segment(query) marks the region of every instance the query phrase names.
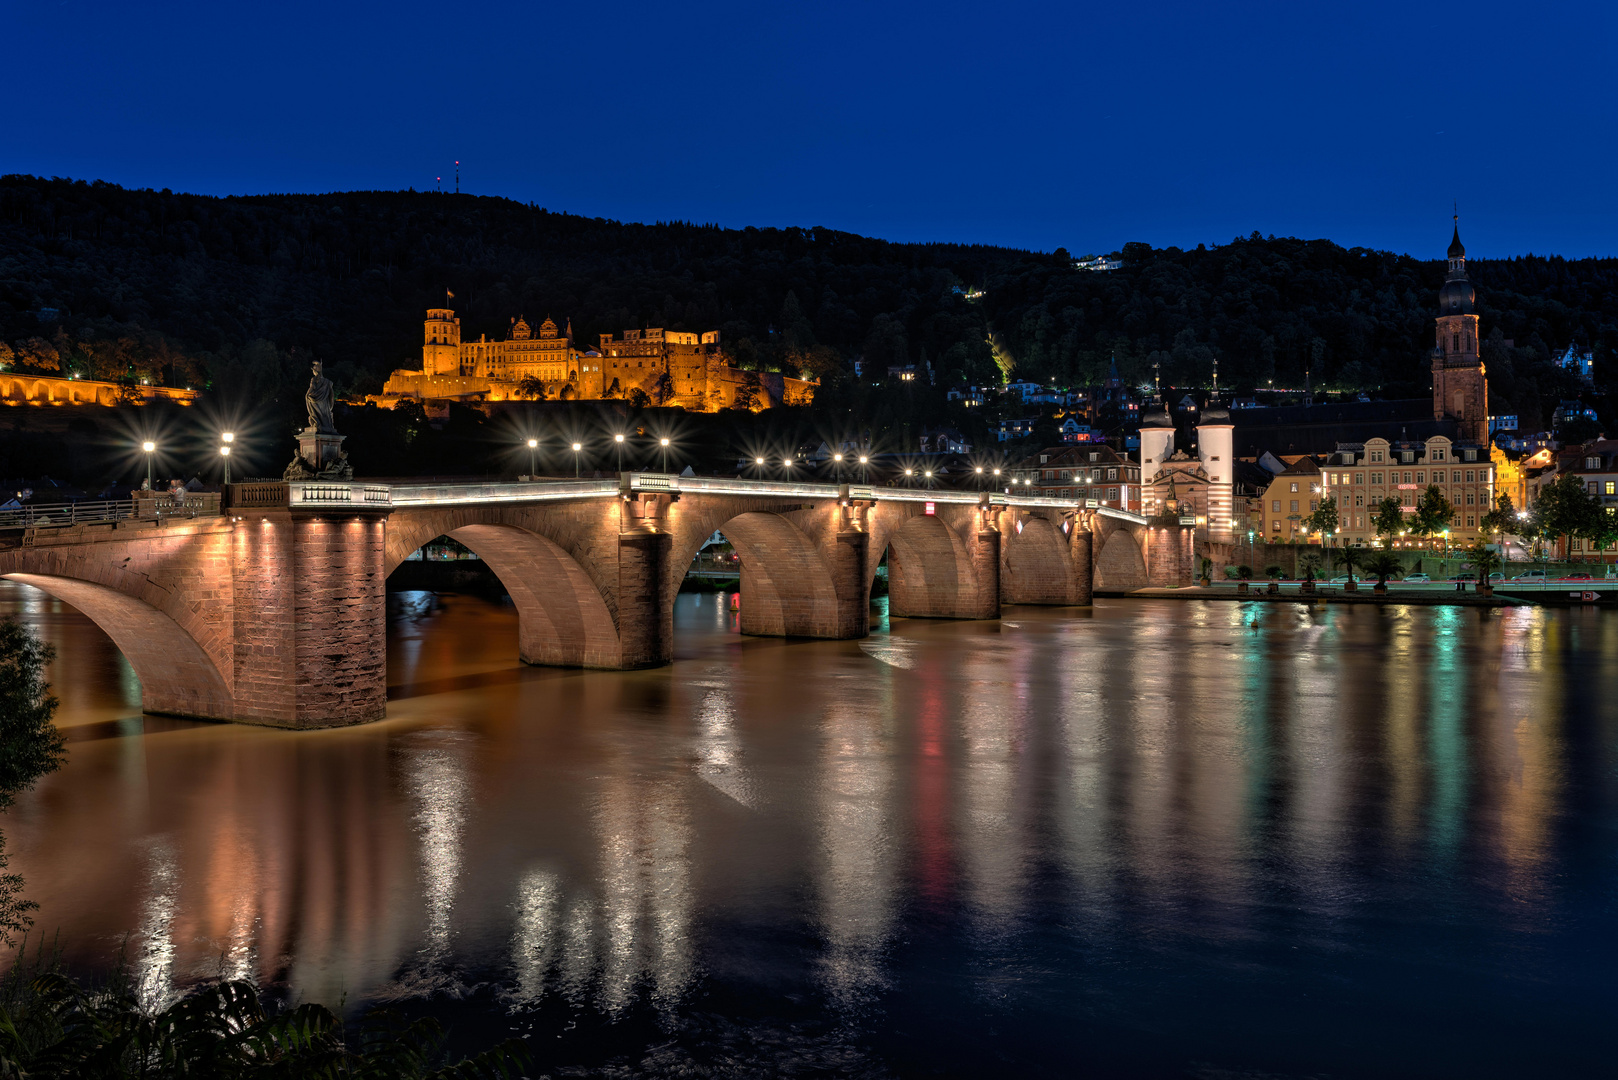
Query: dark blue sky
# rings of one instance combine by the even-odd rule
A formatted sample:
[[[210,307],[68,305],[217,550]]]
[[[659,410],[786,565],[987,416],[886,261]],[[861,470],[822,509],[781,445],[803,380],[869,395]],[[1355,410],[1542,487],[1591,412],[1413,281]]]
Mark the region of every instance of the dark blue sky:
[[[464,189],[594,216],[766,225],[822,225],[895,239],[977,241],[1088,253],[1134,240],[1190,246],[1260,230],[1442,257],[1454,197],[1471,254],[1618,254],[1618,4],[1222,4],[846,3],[320,4],[124,3],[11,3],[4,18],[7,113],[0,169],[219,194],[431,186],[461,158]]]

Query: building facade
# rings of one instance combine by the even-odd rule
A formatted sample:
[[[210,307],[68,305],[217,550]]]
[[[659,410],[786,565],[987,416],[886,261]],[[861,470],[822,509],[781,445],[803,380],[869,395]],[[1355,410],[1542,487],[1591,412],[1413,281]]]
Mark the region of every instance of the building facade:
[[[1451,543],[1471,542],[1483,534],[1478,521],[1494,506],[1495,464],[1485,446],[1453,443],[1448,438],[1436,436],[1423,441],[1390,441],[1379,437],[1360,444],[1342,444],[1320,466],[1320,499],[1335,498],[1338,512],[1338,543],[1367,544],[1378,536],[1373,519],[1380,504],[1390,496],[1398,498],[1402,514],[1412,514],[1423,491],[1435,485],[1455,508],[1451,523]]]
[[[1140,466],[1104,444],[1080,444],[1046,448],[1009,468],[1010,483],[1015,492],[1057,498],[1081,500],[1087,508],[1107,507],[1140,513]]]
[[[809,403],[818,384],[774,373],[746,372],[733,366],[721,347],[719,331],[695,333],[652,328],[601,335],[599,349],[582,351],[574,344],[570,321],[562,330],[548,317],[535,333],[523,317],[513,319],[506,339],[463,341],[460,322],[452,309],[428,309],[424,327],[421,369],[396,369],[372,401],[389,408],[403,400],[451,400],[472,403],[518,400],[555,400],[644,399],[645,404],[708,411],[737,406],[755,409]]]
[[[1252,518],[1259,539],[1269,543],[1301,543],[1310,540],[1306,519],[1318,509],[1322,498],[1322,471],[1313,458],[1305,456],[1293,462],[1273,479],[1261,496],[1258,511]]]

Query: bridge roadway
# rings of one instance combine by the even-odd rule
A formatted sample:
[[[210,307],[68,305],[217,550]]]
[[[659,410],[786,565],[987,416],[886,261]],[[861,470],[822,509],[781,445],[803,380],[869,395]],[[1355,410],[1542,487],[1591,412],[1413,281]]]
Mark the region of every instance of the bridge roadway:
[[[476,552],[500,578],[519,612],[519,653],[527,663],[617,669],[657,666],[671,661],[673,601],[700,545],[721,530],[739,556],[743,634],[842,639],[868,634],[870,587],[884,553],[888,560],[891,616],[996,619],[1003,604],[1088,605],[1094,592],[1191,583],[1193,530],[1067,500],[976,492],[627,473],[605,479],[516,482],[253,482],[231,485],[219,511],[182,516],[112,514],[105,520],[27,527],[0,549],[0,575],[36,586],[78,608],[110,634],[141,678],[145,711],[291,727],[322,727],[379,720],[386,707],[385,582],[389,573],[426,542],[447,534]]]

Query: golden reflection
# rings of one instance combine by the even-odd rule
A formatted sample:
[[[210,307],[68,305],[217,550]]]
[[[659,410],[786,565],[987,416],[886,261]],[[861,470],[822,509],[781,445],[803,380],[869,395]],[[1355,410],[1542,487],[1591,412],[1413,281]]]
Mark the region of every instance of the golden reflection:
[[[416,807],[413,822],[419,837],[423,901],[426,925],[423,961],[429,971],[444,964],[449,958],[452,934],[452,914],[460,885],[463,833],[471,794],[466,758],[468,736],[462,733],[434,732],[425,735],[407,752],[406,781]]]
[[[891,712],[838,702],[829,709],[823,722],[817,790],[821,864],[817,875],[818,917],[826,942],[822,976],[832,999],[845,1008],[867,998],[883,981],[880,958],[891,934],[899,871],[903,856],[897,836],[899,811],[895,799],[894,752]]]

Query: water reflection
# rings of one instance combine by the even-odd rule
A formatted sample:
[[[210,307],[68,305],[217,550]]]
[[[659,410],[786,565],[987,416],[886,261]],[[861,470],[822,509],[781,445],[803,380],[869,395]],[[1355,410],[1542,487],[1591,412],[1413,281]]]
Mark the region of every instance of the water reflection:
[[[23,799],[5,824],[41,921],[79,965],[103,964],[126,938],[143,1000],[155,1007],[199,977],[252,977],[309,1001],[437,1000],[509,1015],[581,1060],[607,1061],[625,1040],[726,1054],[819,1054],[829,1071],[1061,1072],[1081,1055],[1096,1075],[1129,1075],[1105,1047],[1142,1069],[1378,1075],[1379,1054],[1354,1033],[1373,1029],[1418,1072],[1501,1076],[1530,1066],[1501,1032],[1532,1025],[1563,1072],[1578,1073],[1601,1045],[1612,947],[1601,934],[1610,853],[1596,840],[1618,825],[1618,616],[1592,612],[1104,602],[1088,613],[1020,609],[1004,624],[902,620],[862,643],[741,639],[723,599],[681,596],[677,609],[678,664],[662,671],[611,673],[517,669],[511,608],[454,596],[409,601],[392,624],[392,683],[403,688],[382,725],[307,735],[200,723],[140,730],[116,652],[73,612],[5,584],[0,599],[58,641],[65,724],[90,719],[66,769]]]

